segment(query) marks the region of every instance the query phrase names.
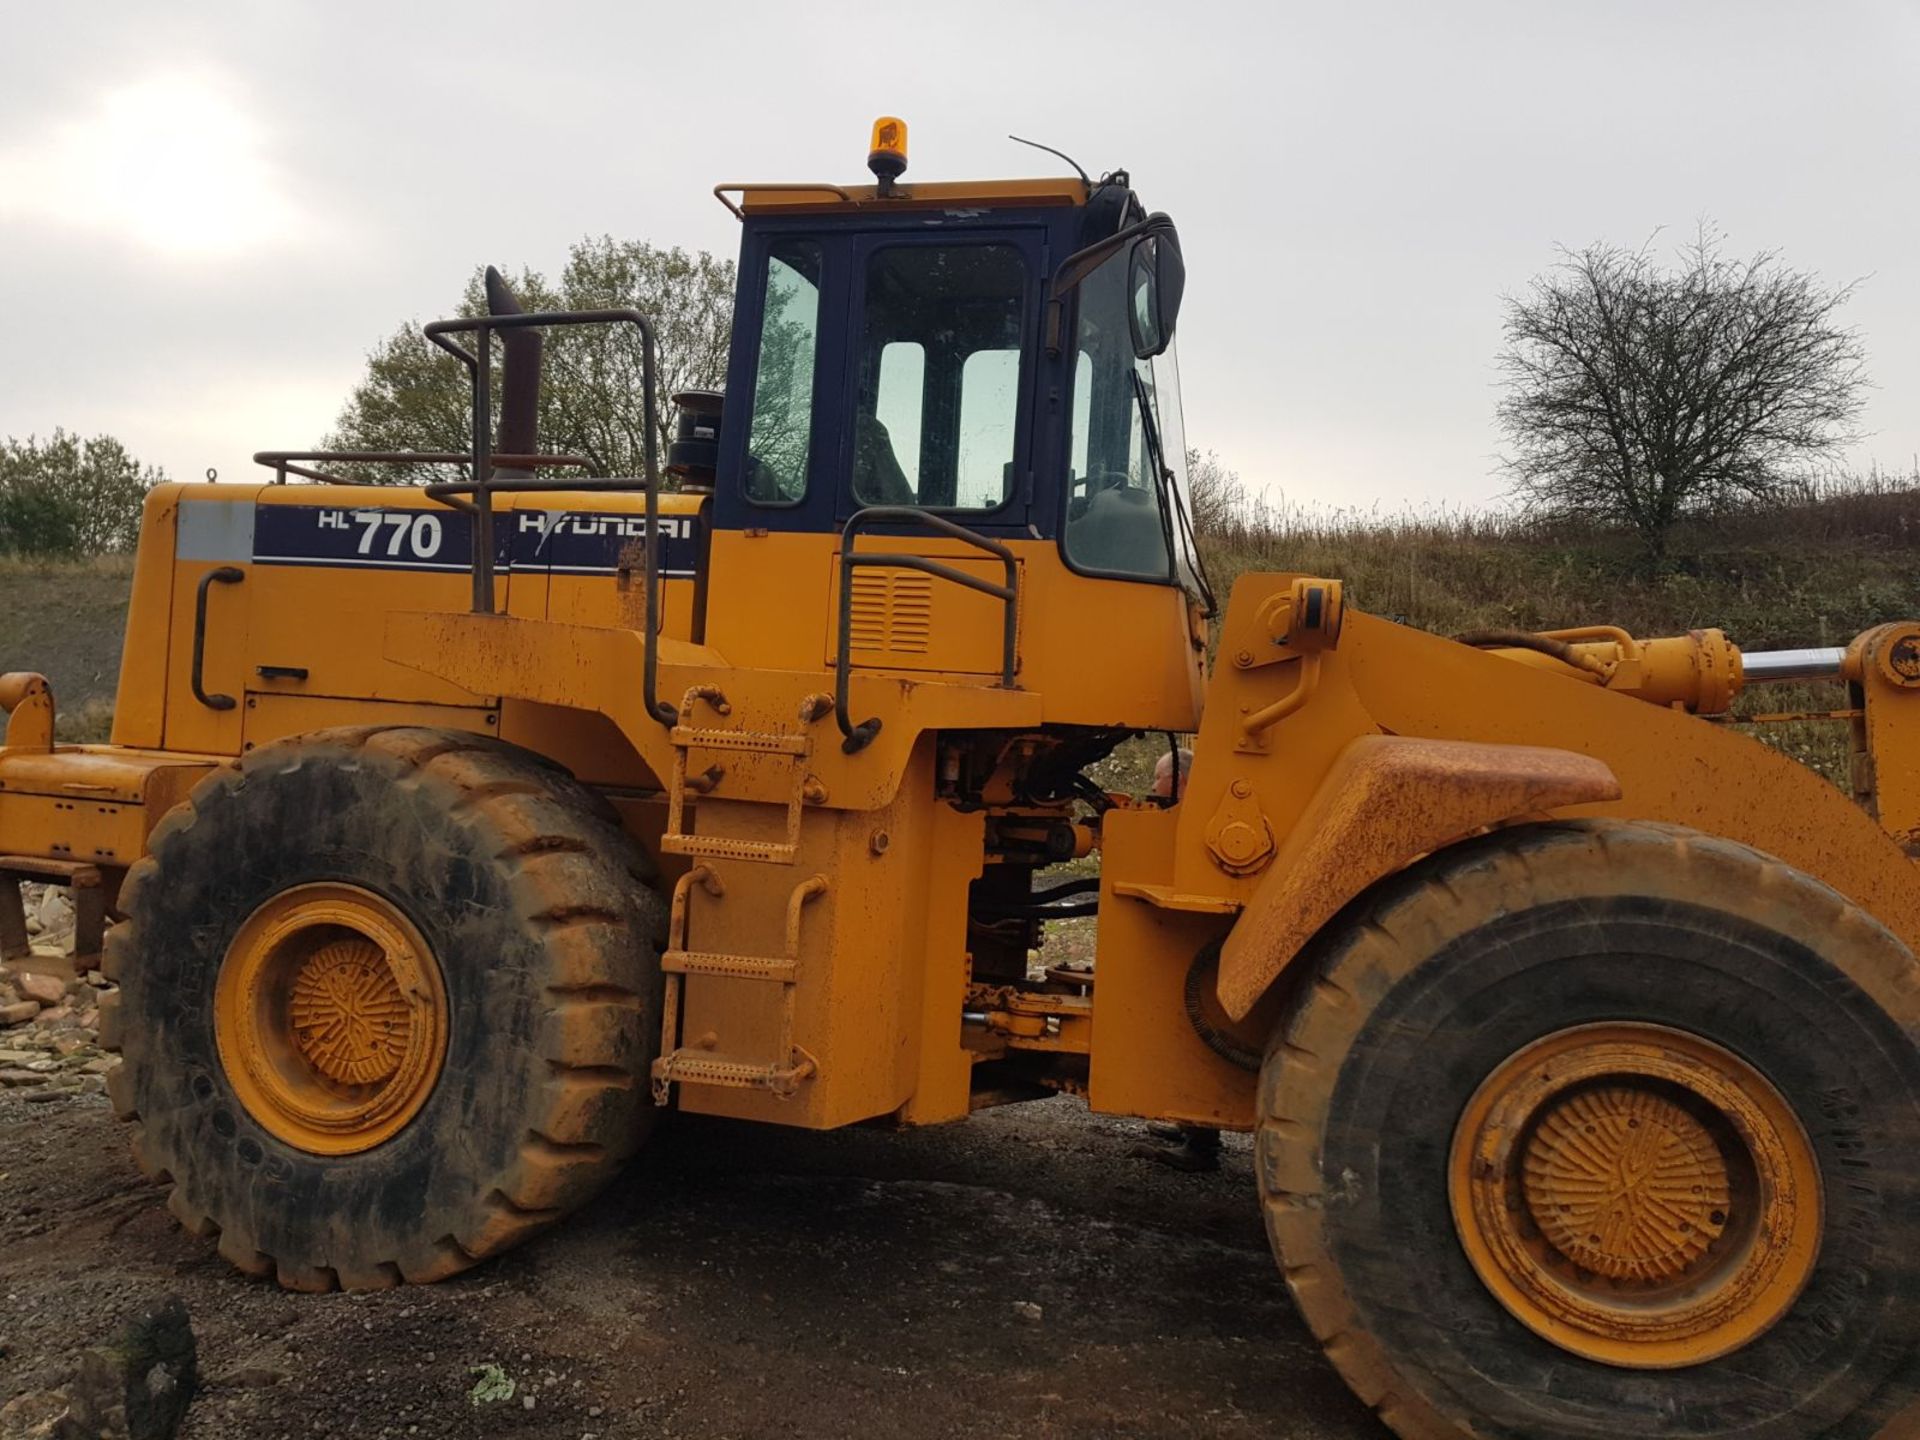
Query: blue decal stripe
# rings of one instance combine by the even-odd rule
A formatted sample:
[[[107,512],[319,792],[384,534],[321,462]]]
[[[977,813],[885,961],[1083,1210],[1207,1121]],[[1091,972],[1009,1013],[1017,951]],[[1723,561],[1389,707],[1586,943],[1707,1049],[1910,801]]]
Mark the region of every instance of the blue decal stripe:
[[[264,505],[257,507],[252,536],[252,560],[263,565],[316,566],[437,573],[468,572],[473,520],[468,512],[373,506],[347,507]],[[622,559],[646,539],[645,518],[625,512],[505,511],[498,513],[494,564],[499,574],[516,570],[582,575],[613,575],[622,569]],[[696,579],[700,552],[698,520],[687,516],[666,516],[660,526],[661,578]]]

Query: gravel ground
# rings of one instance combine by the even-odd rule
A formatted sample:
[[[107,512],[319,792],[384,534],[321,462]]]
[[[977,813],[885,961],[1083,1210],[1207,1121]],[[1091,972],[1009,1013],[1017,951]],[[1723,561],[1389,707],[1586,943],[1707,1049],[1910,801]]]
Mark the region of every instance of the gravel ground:
[[[65,1384],[83,1350],[136,1311],[178,1294],[193,1315],[206,1384],[180,1432],[182,1440],[245,1437],[721,1437],[1182,1436],[1378,1440],[1383,1434],[1322,1360],[1291,1306],[1261,1234],[1245,1142],[1232,1136],[1221,1174],[1190,1177],[1128,1156],[1141,1131],[1063,1099],[1005,1108],[952,1128],[893,1134],[867,1129],[820,1135],[681,1118],[593,1205],[552,1234],[448,1284],[367,1295],[295,1296],[240,1276],[168,1218],[160,1191],[142,1180],[101,1097],[0,1092],[0,1404]]]

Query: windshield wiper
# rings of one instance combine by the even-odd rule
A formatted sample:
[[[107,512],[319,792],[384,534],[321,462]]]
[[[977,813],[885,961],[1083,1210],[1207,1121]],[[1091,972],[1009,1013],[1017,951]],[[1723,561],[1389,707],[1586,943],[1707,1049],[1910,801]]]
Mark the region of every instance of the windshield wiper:
[[[1169,558],[1170,577],[1179,582],[1182,555],[1189,557],[1189,569],[1200,590],[1208,618],[1218,614],[1218,606],[1181,493],[1171,469],[1167,466],[1151,393],[1136,364],[1129,372],[1141,416],[1144,436],[1155,477],[1164,538]],[[1177,540],[1174,526],[1177,511],[1181,537]]]
[[[1151,394],[1137,366],[1129,370],[1148,454],[1147,459],[1154,478],[1163,534],[1169,563],[1169,578],[1179,578],[1171,511],[1172,476],[1166,465]]]

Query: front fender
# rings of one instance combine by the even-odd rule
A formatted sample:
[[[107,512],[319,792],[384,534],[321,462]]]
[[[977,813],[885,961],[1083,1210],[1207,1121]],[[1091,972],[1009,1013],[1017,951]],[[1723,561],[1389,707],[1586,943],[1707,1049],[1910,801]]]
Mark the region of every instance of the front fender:
[[[1353,740],[1336,758],[1223,945],[1218,978],[1218,997],[1231,1018],[1243,1019],[1312,936],[1361,891],[1431,851],[1500,822],[1540,815],[1568,806],[1618,800],[1622,786],[1604,760],[1553,748],[1372,735]]]

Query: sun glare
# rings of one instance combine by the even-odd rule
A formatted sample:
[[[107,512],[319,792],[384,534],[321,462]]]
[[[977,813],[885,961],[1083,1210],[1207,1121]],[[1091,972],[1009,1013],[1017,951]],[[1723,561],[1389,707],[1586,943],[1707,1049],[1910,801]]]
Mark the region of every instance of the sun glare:
[[[227,258],[258,248],[290,231],[294,219],[266,150],[264,130],[224,86],[197,75],[155,75],[102,94],[82,113],[58,118],[0,152],[0,214],[116,238],[174,258]]]

